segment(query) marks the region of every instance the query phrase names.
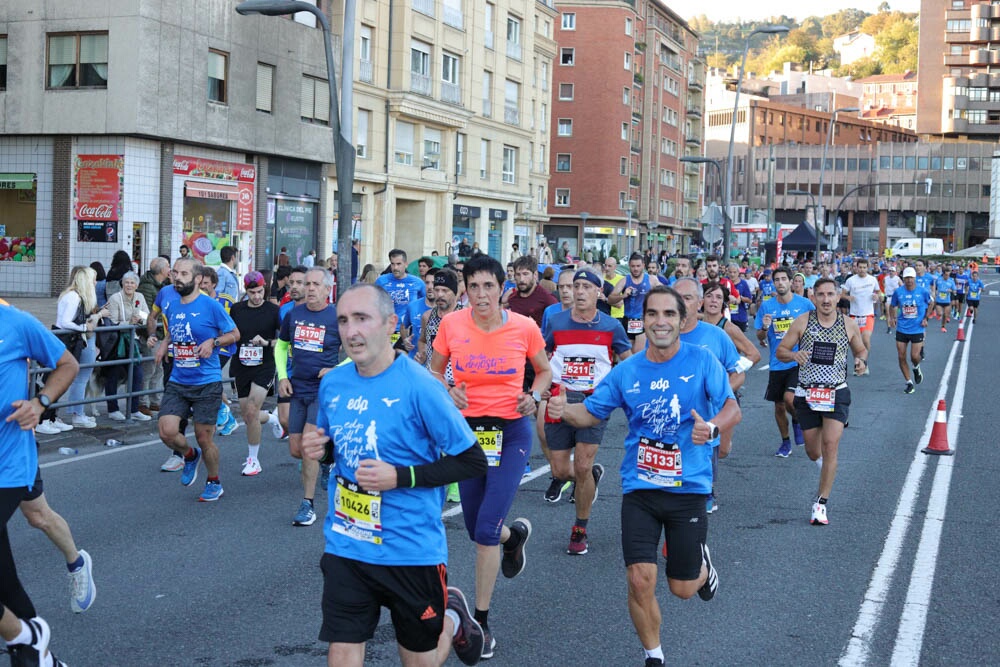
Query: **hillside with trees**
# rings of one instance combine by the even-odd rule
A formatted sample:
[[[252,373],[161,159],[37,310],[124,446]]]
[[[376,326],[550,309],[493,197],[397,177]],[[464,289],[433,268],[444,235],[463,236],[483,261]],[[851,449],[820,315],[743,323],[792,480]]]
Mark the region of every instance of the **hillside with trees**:
[[[810,16],[799,22],[785,15],[772,17],[769,21],[712,22],[704,14],[689,19],[689,25],[701,35],[700,51],[710,67],[735,68],[741,56],[747,34],[761,25],[782,24],[790,27],[791,31],[786,36],[758,37],[752,42],[746,70],[763,75],[775,70],[780,71],[785,62],[796,63],[807,69],[833,69],[836,75],[860,78],[876,74],[895,74],[917,70],[919,14],[891,10],[887,2],[883,2],[877,13],[872,14],[856,9],[846,9],[824,16]],[[833,39],[856,29],[875,37],[875,54],[842,67],[833,46]]]

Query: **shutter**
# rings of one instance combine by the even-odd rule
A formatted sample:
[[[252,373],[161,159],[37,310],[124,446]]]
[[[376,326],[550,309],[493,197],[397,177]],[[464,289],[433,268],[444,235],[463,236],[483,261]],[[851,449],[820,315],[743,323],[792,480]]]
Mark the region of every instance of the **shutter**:
[[[313,119],[315,107],[314,97],[315,93],[314,86],[314,80],[307,76],[303,76],[301,84],[301,109],[300,114],[302,118]]]
[[[328,81],[316,79],[314,80],[315,86],[315,118],[320,121],[328,123],[330,119],[329,108],[330,104],[329,85]]]
[[[76,65],[76,37],[72,35],[67,36],[54,36],[49,38],[49,65]]]
[[[256,93],[256,109],[261,111],[272,112],[272,101],[273,79],[274,67],[270,65],[262,63],[257,63]]]

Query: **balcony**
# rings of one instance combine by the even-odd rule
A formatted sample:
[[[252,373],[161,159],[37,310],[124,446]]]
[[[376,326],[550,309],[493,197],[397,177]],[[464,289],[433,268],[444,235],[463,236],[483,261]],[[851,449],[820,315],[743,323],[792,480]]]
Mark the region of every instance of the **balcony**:
[[[684,172],[687,174],[697,175],[700,171],[698,163],[684,162]]]
[[[685,135],[685,140],[687,144],[693,145],[697,146],[701,144],[701,138],[696,134],[693,133]]]
[[[694,106],[689,106],[686,110],[686,114],[691,117],[696,118],[702,118],[702,108]]]
[[[427,96],[431,95],[432,88],[432,84],[430,76],[411,71],[411,77],[410,90],[415,93]]]
[[[695,90],[700,91],[704,89],[703,83],[696,79],[689,78],[687,83],[690,90]]]
[[[359,60],[359,81],[367,83],[373,83],[373,63],[369,60]]]
[[[519,126],[519,110],[516,104],[505,103],[504,108],[504,123],[512,125]]]
[[[630,143],[631,152],[636,153],[641,153],[641,140],[632,140]]]
[[[520,42],[513,42],[508,40],[506,47],[506,57],[519,61],[522,59],[522,50]]]
[[[412,5],[414,10],[431,17],[434,17],[434,0],[413,0]]]
[[[693,189],[689,190],[686,189],[684,192],[684,199],[688,201],[698,201],[698,191]]]
[[[441,82],[441,101],[448,103],[458,105],[462,105],[462,97],[460,85],[444,81]]]

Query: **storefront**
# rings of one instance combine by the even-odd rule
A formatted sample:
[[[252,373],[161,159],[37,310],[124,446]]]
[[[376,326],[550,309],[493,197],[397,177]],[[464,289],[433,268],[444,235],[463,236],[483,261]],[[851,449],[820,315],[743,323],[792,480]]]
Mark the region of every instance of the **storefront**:
[[[320,265],[328,256],[327,248],[319,248],[320,199],[322,164],[277,158],[269,158],[268,163],[268,174],[267,231],[264,252],[265,266],[269,268],[275,264],[282,247],[286,248],[292,265],[301,264],[303,259],[312,249],[317,251],[316,263]]]
[[[37,191],[36,173],[0,173],[0,262],[35,262]]]
[[[626,231],[625,227],[596,227],[586,226],[584,230],[584,249],[593,251],[595,260],[602,260],[613,253],[621,260],[626,259],[627,250]],[[633,247],[637,249],[638,231],[634,226],[631,232],[633,239]]]
[[[558,249],[565,242],[567,245],[569,254],[574,258],[578,257],[580,253],[579,241],[578,239],[579,227],[572,225],[544,225],[543,232],[546,242],[553,254],[554,260]]]
[[[508,211],[504,209],[489,208],[488,213],[489,224],[487,253],[492,257],[505,264],[504,249],[502,242],[505,224],[508,218]]]
[[[455,204],[453,208],[452,227],[449,250],[446,255],[459,254],[459,248],[465,241],[471,248],[477,239],[476,229],[477,223],[481,216],[481,207]]]

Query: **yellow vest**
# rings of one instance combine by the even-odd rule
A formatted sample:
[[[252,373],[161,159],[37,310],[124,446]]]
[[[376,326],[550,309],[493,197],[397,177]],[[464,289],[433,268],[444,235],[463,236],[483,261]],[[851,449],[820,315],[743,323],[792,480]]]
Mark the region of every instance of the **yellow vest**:
[[[611,306],[610,311],[611,316],[617,319],[624,317],[624,302],[622,301],[616,306]],[[611,279],[604,278],[605,281],[611,283],[615,288],[624,278],[624,276],[616,273],[615,278]]]

